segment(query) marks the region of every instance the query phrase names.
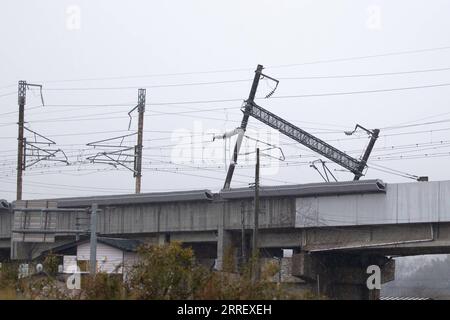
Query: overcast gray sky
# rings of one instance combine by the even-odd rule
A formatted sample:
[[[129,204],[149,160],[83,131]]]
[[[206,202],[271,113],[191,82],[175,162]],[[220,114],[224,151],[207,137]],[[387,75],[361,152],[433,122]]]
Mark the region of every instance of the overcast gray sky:
[[[35,89],[27,91],[26,121],[29,128],[55,141],[66,153],[71,164],[42,162],[26,169],[24,179],[24,199],[133,192],[134,182],[132,172],[107,165],[86,163],[85,158],[99,151],[85,146],[89,142],[135,132],[136,118],[132,120],[132,130],[128,131],[128,111],[136,105],[138,88],[147,88],[147,103],[145,121],[143,191],[197,189],[221,189],[226,172],[223,151],[233,145],[233,141],[211,141],[212,133],[219,134],[238,126],[242,117],[240,100],[247,98],[256,64],[264,65],[266,74],[282,80],[273,98],[257,100],[260,105],[359,158],[368,140],[364,132],[348,138],[343,132],[353,128],[358,123],[368,128],[381,128],[382,132],[365,178],[379,178],[389,182],[410,182],[407,178],[376,170],[386,168],[436,180],[450,180],[448,165],[450,154],[450,60],[450,2],[446,1],[233,1],[44,1],[3,1],[0,13],[1,65],[0,92],[0,137],[2,144],[0,155],[0,198],[14,200],[17,139],[17,80],[42,84],[45,106],[41,107],[39,92]],[[317,182],[322,179],[308,164],[318,156],[287,138],[274,133],[254,119],[250,119],[245,155],[235,173],[233,187],[244,186],[253,181],[255,138],[260,148],[267,148],[266,142],[282,149],[286,159],[279,162],[280,149],[267,150],[271,157],[262,157],[263,172],[262,185]],[[331,164],[330,168],[340,180],[352,179],[352,175]],[[261,81],[257,97],[263,97],[271,90],[272,82]],[[126,138],[123,145],[134,146],[134,139]],[[219,102],[213,100],[237,100]]]

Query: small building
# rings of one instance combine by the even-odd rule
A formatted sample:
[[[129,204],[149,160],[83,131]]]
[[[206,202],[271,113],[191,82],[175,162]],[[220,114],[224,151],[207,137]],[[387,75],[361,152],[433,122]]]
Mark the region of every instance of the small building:
[[[122,274],[125,276],[129,269],[137,262],[137,248],[144,243],[138,240],[121,239],[119,238],[97,237],[97,250],[96,254],[97,266],[97,272],[101,272],[111,274]],[[60,273],[71,274],[77,272],[89,274],[90,250],[90,243],[89,238],[65,244],[42,253],[42,257],[52,253],[62,258],[61,260]]]

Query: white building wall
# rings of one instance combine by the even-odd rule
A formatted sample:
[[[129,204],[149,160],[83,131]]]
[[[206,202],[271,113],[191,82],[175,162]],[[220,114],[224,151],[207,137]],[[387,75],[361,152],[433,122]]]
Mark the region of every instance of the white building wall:
[[[77,271],[77,256],[73,256],[65,255],[63,258],[63,273],[67,273],[71,274]]]
[[[123,270],[124,278],[125,279],[127,275],[130,271],[134,264],[136,264],[138,261],[138,256],[136,252],[124,252],[124,261],[123,266],[124,266]]]
[[[97,272],[114,273],[122,273],[122,267],[124,254],[123,251],[118,249],[101,243],[97,243]],[[84,260],[90,261],[90,243],[85,243],[81,244],[77,247],[77,261]]]

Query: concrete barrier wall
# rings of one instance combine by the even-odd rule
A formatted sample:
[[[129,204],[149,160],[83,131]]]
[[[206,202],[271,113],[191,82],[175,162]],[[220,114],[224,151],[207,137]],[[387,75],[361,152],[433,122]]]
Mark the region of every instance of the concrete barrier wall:
[[[397,184],[388,184],[386,194],[371,194],[300,198],[296,199],[296,218],[295,224],[296,228],[313,227],[367,225],[413,223],[430,222],[450,222],[450,180],[441,182],[432,182]]]
[[[289,228],[293,228],[295,224],[295,198],[284,197],[282,198],[263,198],[260,200],[260,204],[259,227],[263,229]],[[241,229],[242,225],[242,211],[245,213],[245,223],[246,227],[253,227],[254,219],[254,205],[252,200],[235,200],[233,201],[224,202],[225,221],[224,225],[226,229]]]
[[[0,211],[0,238],[10,238],[11,234],[12,220],[13,215],[9,212],[6,210],[2,211]]]
[[[205,202],[179,202],[157,205],[134,205],[110,207],[105,207],[103,211],[99,215],[99,224],[98,229],[100,233],[106,234],[129,233],[142,233],[192,231],[200,231],[217,230],[218,223],[218,219],[221,209],[221,205]]]

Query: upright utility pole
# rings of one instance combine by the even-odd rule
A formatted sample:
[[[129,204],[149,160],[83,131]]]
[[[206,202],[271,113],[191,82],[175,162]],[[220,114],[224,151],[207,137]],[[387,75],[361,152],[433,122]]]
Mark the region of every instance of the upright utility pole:
[[[259,259],[258,236],[259,222],[260,200],[259,196],[260,180],[259,174],[260,168],[260,164],[259,147],[256,150],[256,156],[255,179],[255,183],[254,206],[254,215],[253,238],[252,250],[253,266],[253,276],[252,278],[254,282],[259,279]]]
[[[98,205],[96,204],[92,204],[91,208],[90,227],[90,275],[96,275],[97,263],[97,217]]]
[[[238,136],[235,146],[233,156],[228,169],[226,178],[225,183],[223,189],[230,189],[231,182],[237,161],[240,148],[247,126],[251,108],[254,101],[258,86],[260,78],[262,73],[263,67],[262,65],[258,65],[255,73],[253,82],[249,96],[246,102],[243,119],[240,126],[241,132]]]
[[[22,200],[22,187],[24,163],[23,158],[24,160],[24,115],[26,100],[26,81],[19,81],[18,86],[18,101],[19,109],[18,132],[18,142],[17,165],[17,177],[16,200]]]
[[[241,202],[241,266],[243,266],[246,260],[246,244],[245,225],[245,207],[244,202]]]
[[[134,172],[135,180],[135,193],[138,194],[141,192],[142,163],[143,136],[144,117],[146,98],[146,89],[138,89],[138,126],[137,143],[135,153],[136,157],[135,158],[135,174]]]

